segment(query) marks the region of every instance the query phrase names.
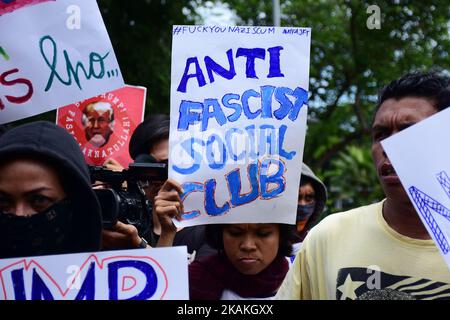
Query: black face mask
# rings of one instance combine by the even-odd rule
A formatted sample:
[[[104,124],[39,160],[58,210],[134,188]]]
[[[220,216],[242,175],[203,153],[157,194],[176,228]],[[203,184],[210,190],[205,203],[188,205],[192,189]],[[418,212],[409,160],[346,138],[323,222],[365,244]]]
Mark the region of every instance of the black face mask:
[[[70,245],[69,241],[73,214],[73,208],[70,200],[62,200],[43,211],[29,216],[18,216],[0,211],[0,258],[24,257],[29,256],[46,255],[66,253]]]
[[[311,203],[313,204],[305,205],[298,205],[297,210],[297,216],[296,221],[303,221],[309,219],[314,212],[315,208],[315,203]]]

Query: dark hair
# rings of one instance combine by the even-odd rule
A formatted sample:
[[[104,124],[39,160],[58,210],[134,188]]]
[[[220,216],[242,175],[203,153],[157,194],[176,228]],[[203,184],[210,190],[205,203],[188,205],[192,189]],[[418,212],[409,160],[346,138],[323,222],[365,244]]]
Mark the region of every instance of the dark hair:
[[[226,224],[210,224],[205,227],[205,236],[207,244],[213,248],[219,251],[219,254],[222,254],[224,250],[223,237],[223,229]],[[278,252],[277,254],[281,256],[291,256],[293,248],[292,247],[292,239],[294,231],[295,225],[279,224],[279,233],[280,235]]]
[[[133,134],[130,140],[129,147],[129,154],[134,161],[138,155],[145,154],[149,154],[152,147],[158,142],[164,139],[168,139],[170,126],[169,115],[159,114],[158,115],[154,115],[148,118],[138,125]]]
[[[305,185],[309,183],[313,185],[314,187],[314,184],[315,180],[308,176],[304,175],[302,175],[301,178],[300,183],[300,187]]]
[[[429,72],[417,72],[409,73],[396,80],[393,81],[380,91],[377,104],[374,115],[374,119],[382,103],[386,100],[393,98],[397,100],[406,97],[416,97],[429,99],[433,101],[433,106],[439,111],[440,111],[450,106],[450,78],[447,76],[434,71]]]

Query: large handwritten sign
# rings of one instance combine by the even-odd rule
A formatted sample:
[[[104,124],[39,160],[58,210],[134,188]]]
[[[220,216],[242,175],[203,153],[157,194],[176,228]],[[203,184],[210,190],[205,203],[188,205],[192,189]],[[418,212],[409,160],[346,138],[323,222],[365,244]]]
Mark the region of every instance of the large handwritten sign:
[[[132,161],[128,151],[130,139],[137,125],[142,122],[144,114],[146,95],[146,87],[126,86],[125,87],[58,109],[57,114],[57,124],[67,130],[78,142],[88,164],[91,165],[103,165],[106,160],[113,159],[119,162],[125,169]]]
[[[0,40],[0,124],[27,117],[119,88],[124,86],[119,67],[98,7],[95,0],[66,0],[48,1],[0,0],[0,30],[2,30]]]
[[[169,176],[182,184],[184,191],[182,198],[185,210],[181,226],[212,223],[251,222],[265,222],[294,223],[296,208],[306,126],[307,110],[311,30],[307,28],[173,26]]]
[[[382,145],[394,167],[396,172],[400,179],[403,186],[426,228],[444,257],[450,269],[450,169],[448,141],[450,140],[450,107],[414,125],[383,141]]]
[[[188,264],[186,247],[144,249],[61,255],[21,258],[0,260],[0,300],[129,300],[188,299]]]

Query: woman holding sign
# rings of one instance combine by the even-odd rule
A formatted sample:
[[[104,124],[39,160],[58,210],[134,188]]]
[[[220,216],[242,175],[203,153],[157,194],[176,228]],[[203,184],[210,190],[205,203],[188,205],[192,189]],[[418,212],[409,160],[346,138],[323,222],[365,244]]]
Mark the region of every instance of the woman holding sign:
[[[289,267],[287,256],[291,255],[292,248],[293,226],[273,223],[263,224],[252,223],[248,224],[206,225],[205,234],[207,243],[218,252],[214,254],[197,259],[189,265],[190,299],[195,300],[202,300],[260,299],[270,299],[275,295],[285,276]],[[183,210],[181,199],[182,188],[176,181],[168,179],[156,197],[154,210],[157,215],[179,215]],[[174,231],[171,237],[167,237],[167,245],[174,237]]]
[[[0,258],[5,258],[100,251],[101,218],[99,202],[91,188],[89,172],[82,153],[77,143],[70,134],[63,129],[49,122],[40,121],[20,126],[8,131],[0,137]]]

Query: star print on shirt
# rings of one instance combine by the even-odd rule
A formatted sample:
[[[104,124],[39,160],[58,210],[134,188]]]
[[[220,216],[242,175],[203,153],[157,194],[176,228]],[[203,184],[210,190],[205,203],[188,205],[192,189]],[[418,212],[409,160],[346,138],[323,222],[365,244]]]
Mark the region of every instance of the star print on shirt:
[[[355,292],[359,287],[365,283],[366,282],[360,281],[353,281],[351,277],[351,274],[348,274],[343,284],[337,288],[342,294],[340,300],[345,300],[349,298],[349,299],[354,300],[358,297],[357,296]]]
[[[419,300],[423,299],[430,300],[439,299],[446,300],[450,300],[450,284],[436,281],[428,279],[416,278],[404,275],[396,275],[383,272],[370,269],[353,267],[354,268],[343,268],[339,270],[336,282],[336,300]]]

